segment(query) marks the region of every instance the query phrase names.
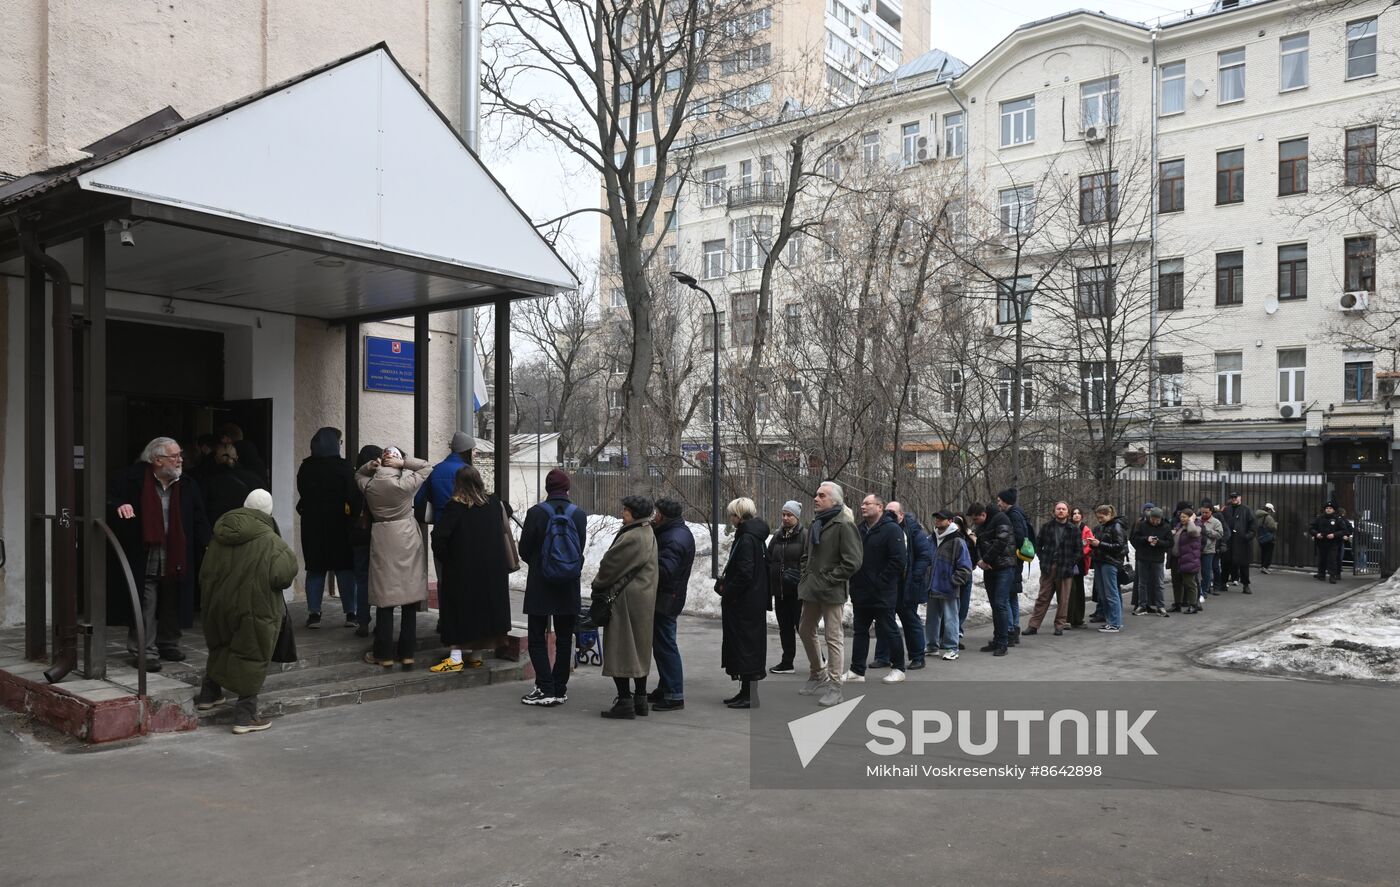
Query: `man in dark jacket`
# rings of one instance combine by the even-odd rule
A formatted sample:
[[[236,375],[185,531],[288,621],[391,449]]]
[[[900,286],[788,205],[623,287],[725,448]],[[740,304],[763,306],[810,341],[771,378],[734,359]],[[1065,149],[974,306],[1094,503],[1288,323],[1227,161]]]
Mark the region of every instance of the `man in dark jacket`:
[[[778,623],[782,653],[780,663],[769,670],[774,674],[789,674],[795,671],[796,636],[802,608],[798,590],[801,574],[802,555],[806,541],[806,531],[800,524],[802,506],[797,500],[789,500],[782,507],[780,525],[768,545],[769,589],[772,596],[772,606]]]
[[[217,448],[198,478],[205,501],[207,518],[212,527],[228,511],[241,507],[249,494],[256,489],[266,489],[266,482],[255,473],[237,464],[237,449],[230,443],[221,443]]]
[[[1033,536],[1031,521],[1018,503],[1018,489],[1013,487],[997,493],[997,507],[1006,514],[1012,528],[1012,555],[1020,550],[1025,540]],[[1009,613],[1009,644],[1013,646],[1019,643],[1021,631],[1019,619],[1019,600],[1023,592],[1024,567],[1018,558],[1015,563],[1016,569],[1012,577],[1012,588],[1008,599]]]
[[[566,471],[557,468],[550,471],[545,480],[547,499],[527,510],[518,547],[521,559],[529,566],[523,610],[527,617],[528,651],[536,676],[536,688],[521,699],[525,704],[548,707],[560,705],[567,701],[566,690],[572,664],[574,634],[581,601],[579,574],[551,579],[543,575],[547,560],[555,556],[547,549],[553,533],[562,535],[569,548],[576,543],[580,564],[587,537],[587,513],[569,500],[571,479]],[[547,637],[553,620],[555,658],[552,668],[549,661]],[[576,537],[568,535],[568,527],[563,524],[554,525],[555,515],[567,516]]]
[[[1138,603],[1133,611],[1134,615],[1154,614],[1167,617],[1163,594],[1163,566],[1172,542],[1169,526],[1165,523],[1162,509],[1154,506],[1147,511],[1146,517],[1135,526],[1130,538],[1130,542],[1137,554],[1137,575]]]
[[[195,580],[199,559],[212,536],[199,488],[192,479],[182,477],[183,454],[177,440],[159,436],[146,445],[139,461],[110,479],[107,504],[115,516],[115,529],[140,588],[142,612],[133,614],[127,645],[133,657],[138,652],[134,619],[143,619],[148,671],[160,671],[160,660],[181,661],[187,658],[179,646],[182,627],[193,626]]]
[[[884,637],[890,651],[891,672],[882,680],[886,683],[897,683],[905,680],[904,643],[894,618],[906,566],[905,536],[892,512],[887,511],[885,501],[871,493],[861,503],[862,522],[857,526],[863,541],[863,555],[861,567],[850,580],[850,591],[853,608],[853,641],[850,669],[843,677],[844,682],[864,683],[871,626]]]
[[[652,527],[656,538],[659,571],[653,627],[653,652],[658,678],[658,686],[649,696],[654,711],[671,711],[684,709],[683,668],[676,637],[677,619],[684,609],[695,553],[694,536],[682,518],[682,505],[675,500],[664,498],[656,500]]]
[[[1332,583],[1337,583],[1341,570],[1341,558],[1344,539],[1351,534],[1350,526],[1346,519],[1340,515],[1334,501],[1327,501],[1323,510],[1310,524],[1309,535],[1314,540],[1317,551],[1317,571],[1313,577],[1319,581],[1326,578]]]
[[[996,656],[1005,656],[1010,642],[1010,599],[1014,574],[1020,569],[1012,539],[1012,528],[1010,520],[995,504],[990,508],[974,503],[966,512],[972,523],[976,549],[977,566],[983,570],[984,583],[993,615],[993,639],[979,650],[989,652]]]
[[[1241,583],[1243,593],[1251,595],[1249,569],[1252,558],[1255,533],[1255,517],[1253,509],[1242,504],[1242,495],[1237,492],[1230,495],[1229,502],[1220,520],[1230,529],[1228,542],[1230,575],[1226,579],[1232,583],[1236,578]]]
[[[909,660],[909,669],[915,670],[925,668],[926,631],[924,622],[919,615],[919,605],[928,603],[931,570],[934,552],[933,540],[924,530],[913,513],[906,512],[898,501],[890,501],[885,508],[893,514],[905,534],[907,560],[904,580],[896,610],[896,615],[901,626]],[[877,638],[873,668],[889,667],[888,647],[882,638]]]
[[[1055,503],[1052,519],[1042,526],[1035,543],[1040,565],[1040,589],[1025,634],[1035,636],[1047,613],[1051,597],[1056,599],[1055,635],[1062,635],[1069,622],[1068,600],[1075,569],[1082,559],[1082,530],[1069,520],[1069,506],[1065,501]]]

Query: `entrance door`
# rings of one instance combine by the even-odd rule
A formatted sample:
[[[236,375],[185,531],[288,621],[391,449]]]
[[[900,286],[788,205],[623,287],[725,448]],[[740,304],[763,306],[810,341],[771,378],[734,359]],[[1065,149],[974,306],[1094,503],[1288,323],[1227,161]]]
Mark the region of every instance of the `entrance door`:
[[[210,407],[213,418],[212,426],[217,437],[228,424],[236,425],[243,432],[243,440],[238,446],[240,463],[260,473],[270,489],[271,473],[274,458],[279,458],[272,450],[272,425],[273,403],[271,397],[245,400],[225,401]],[[280,458],[291,458],[291,454],[281,454]]]

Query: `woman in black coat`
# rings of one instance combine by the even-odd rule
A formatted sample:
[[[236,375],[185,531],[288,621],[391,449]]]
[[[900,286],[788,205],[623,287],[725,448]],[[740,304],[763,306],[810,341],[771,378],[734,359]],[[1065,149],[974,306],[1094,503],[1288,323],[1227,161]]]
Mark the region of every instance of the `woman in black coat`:
[[[722,629],[722,666],[732,679],[741,681],[740,691],[724,703],[731,708],[746,709],[751,707],[751,683],[764,678],[766,665],[767,612],[769,604],[768,570],[765,547],[770,533],[765,521],[757,517],[755,504],[750,498],[738,498],[728,504],[729,519],[736,529],[728,561],[717,586],[721,599]]]
[[[301,546],[305,563],[308,612],[307,628],[317,628],[321,620],[321,607],[327,572],[333,572],[344,612],[346,627],[356,628],[359,623],[355,600],[355,583],[349,534],[351,503],[357,498],[353,467],[340,454],[342,439],[339,429],[324,427],[317,431],[311,442],[311,455],[301,463],[297,477],[299,499],[296,508],[301,517]]]
[[[468,464],[457,471],[453,496],[436,516],[432,534],[432,554],[442,562],[442,581],[439,587],[440,631],[444,643],[451,648],[449,657],[429,669],[435,673],[449,673],[482,666],[481,658],[464,655],[464,651],[494,650],[503,643],[512,623],[504,536],[506,512],[498,496],[487,493],[479,471]]]

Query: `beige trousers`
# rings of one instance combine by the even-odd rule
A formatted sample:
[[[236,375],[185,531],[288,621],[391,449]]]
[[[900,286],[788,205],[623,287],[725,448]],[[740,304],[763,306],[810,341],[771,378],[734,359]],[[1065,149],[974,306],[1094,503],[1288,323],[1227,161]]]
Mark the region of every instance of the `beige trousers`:
[[[809,664],[809,677],[814,680],[822,677],[821,652],[818,635],[818,622],[823,622],[826,650],[826,673],[829,680],[839,683],[845,670],[843,649],[844,639],[842,626],[843,604],[820,604],[804,600],[798,630]]]

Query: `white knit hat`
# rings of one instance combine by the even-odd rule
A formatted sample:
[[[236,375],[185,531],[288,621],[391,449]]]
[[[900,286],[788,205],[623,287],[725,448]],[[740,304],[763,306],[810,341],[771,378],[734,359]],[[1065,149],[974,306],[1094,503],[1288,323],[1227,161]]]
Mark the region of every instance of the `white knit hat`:
[[[261,489],[254,489],[246,498],[244,502],[243,507],[259,511],[270,516],[273,511],[273,499],[268,491]]]

